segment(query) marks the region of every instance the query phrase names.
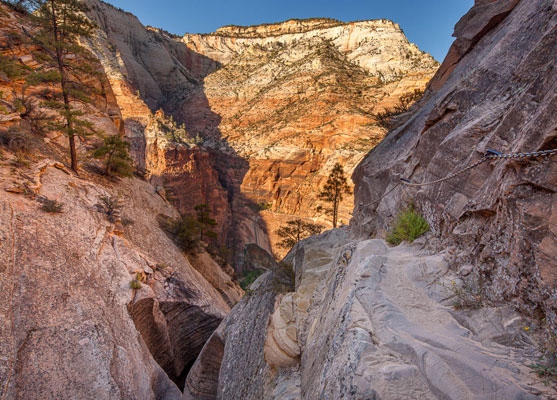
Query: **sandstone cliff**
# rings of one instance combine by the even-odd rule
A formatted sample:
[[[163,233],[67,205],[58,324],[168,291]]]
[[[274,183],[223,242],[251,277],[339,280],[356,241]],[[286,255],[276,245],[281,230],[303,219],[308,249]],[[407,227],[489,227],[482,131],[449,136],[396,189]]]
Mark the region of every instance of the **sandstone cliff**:
[[[281,255],[285,251],[276,247],[275,230],[294,215],[330,226],[330,218],[317,207],[327,205],[318,201],[316,196],[335,162],[342,162],[349,174],[370,149],[381,140],[385,132],[375,125],[372,114],[394,105],[401,96],[424,88],[438,66],[437,62],[408,41],[397,24],[386,20],[346,23],[322,19],[291,21],[248,28],[225,27],[210,35],[187,34],[182,38],[175,38],[161,30],[144,28],[135,17],[103,3],[91,0],[91,16],[103,29],[93,46],[117,93],[124,86],[129,91],[116,99],[128,110],[127,104],[142,101],[154,112],[160,107],[179,124],[185,123],[185,135],[189,138],[201,137],[203,151],[193,153],[172,141],[162,145],[147,128],[150,115],[143,107],[137,116],[123,111],[125,121],[130,120],[127,136],[136,138],[138,150],[146,149],[144,165],[152,181],[171,188],[182,212],[190,213],[198,200],[210,204],[219,223],[221,242],[234,249],[239,266],[244,244],[254,242]],[[198,191],[192,196],[183,188],[190,187],[192,169],[197,170],[210,189]],[[352,202],[350,195],[341,206],[341,221],[346,224],[351,216]]]
[[[557,304],[555,300],[557,253],[557,174],[555,158],[487,162],[455,178],[442,183],[417,188],[399,185],[401,177],[417,183],[431,181],[457,171],[482,157],[488,148],[507,153],[557,148],[556,61],[554,55],[557,48],[557,4],[545,1],[514,1],[478,2],[455,27],[456,40],[433,82],[427,100],[405,125],[390,133],[382,143],[371,152],[355,171],[355,216],[351,224],[352,232],[360,238],[384,231],[394,215],[409,198],[414,198],[436,235],[443,239],[441,246],[452,248],[454,269],[470,264],[484,285],[485,295],[494,300],[510,302],[547,320],[555,330]]]
[[[81,170],[78,176],[67,169],[67,139],[61,131],[42,132],[33,128],[32,120],[22,113],[19,97],[25,82],[22,76],[9,77],[4,68],[0,77],[1,106],[0,139],[0,399],[178,399],[181,395],[179,387],[206,340],[244,292],[205,252],[189,261],[159,226],[159,218],[177,218],[180,214],[150,184],[136,177],[117,180],[101,176],[89,152],[99,139],[95,137],[78,140]],[[35,69],[42,67],[37,48],[20,36],[25,17],[0,4],[0,45],[3,68],[9,62]],[[94,84],[100,89],[92,104],[81,106],[88,120],[106,135],[123,135],[127,114],[117,101],[123,99],[118,92],[114,93],[104,77]],[[26,90],[38,111],[49,112],[40,106],[42,86]],[[119,199],[120,212],[114,215],[103,204],[102,198]]]

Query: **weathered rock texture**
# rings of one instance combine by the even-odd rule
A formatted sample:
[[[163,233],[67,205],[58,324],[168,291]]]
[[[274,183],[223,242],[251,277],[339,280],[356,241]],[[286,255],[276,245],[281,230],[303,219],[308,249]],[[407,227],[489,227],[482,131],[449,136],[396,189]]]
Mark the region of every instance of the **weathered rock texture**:
[[[230,309],[221,296],[190,264],[157,225],[157,214],[176,217],[177,212],[160,198],[151,186],[136,179],[121,182],[115,187],[96,184],[86,179],[78,179],[44,161],[34,171],[22,171],[21,179],[36,174],[39,186],[35,195],[58,200],[64,207],[61,215],[42,212],[38,201],[16,194],[0,191],[2,244],[0,248],[2,297],[1,305],[1,392],[4,399],[20,398],[69,399],[82,398],[133,399],[177,398],[181,393],[167,375],[176,379],[196,356],[206,340]],[[124,204],[122,215],[134,223],[119,232],[96,207],[100,196],[120,195]],[[15,176],[2,165],[1,185],[8,188]],[[142,288],[134,292],[129,285],[139,275],[143,278]]]
[[[31,131],[30,123],[15,106],[15,98],[26,81],[1,74],[0,83],[2,114],[9,116],[0,122],[0,310],[0,396],[2,400],[25,399],[179,399],[185,375],[206,341],[243,292],[206,254],[201,254],[195,268],[159,226],[159,217],[176,218],[180,215],[150,184],[137,178],[120,180],[107,178],[91,172],[98,167],[88,156],[87,161],[81,160],[79,177],[65,167],[68,155],[67,138],[62,132],[49,132],[45,136]],[[15,57],[32,68],[41,67],[40,59],[31,54],[38,50],[18,37],[26,17],[0,5],[0,46],[3,56]],[[108,135],[124,134],[124,122],[116,97],[105,78],[95,84],[103,91],[92,103],[81,108],[95,127]],[[121,206],[119,216],[108,217],[100,197],[119,197]],[[78,141],[78,154],[83,157],[98,141],[98,137]],[[61,213],[49,213],[42,209],[48,199],[58,201],[62,206]],[[40,86],[27,91],[38,104]],[[135,290],[129,286],[132,280],[142,281]],[[210,275],[214,288],[202,274]]]
[[[273,313],[273,307],[280,292],[293,285],[292,277],[288,270],[281,266],[266,252],[252,244],[247,250],[246,261],[254,263],[260,268],[268,269],[251,286],[251,292],[231,312],[207,342],[187,377],[183,396],[183,400],[224,398],[253,399],[268,399],[265,386],[271,387],[276,383],[277,375],[265,360],[264,351],[269,316]]]
[[[424,88],[438,66],[437,62],[408,41],[397,24],[384,20],[349,23],[322,19],[295,21],[246,28],[225,27],[210,35],[186,35],[182,38],[173,37],[161,30],[144,28],[134,16],[117,10],[106,4],[91,0],[91,16],[103,30],[92,45],[107,70],[119,102],[129,115],[128,136],[135,137],[138,149],[146,148],[143,163],[152,181],[171,188],[181,211],[188,213],[200,201],[210,204],[219,223],[220,241],[235,250],[237,266],[241,264],[243,245],[252,242],[281,254],[285,253],[273,245],[278,241],[273,232],[287,220],[296,216],[330,225],[330,217],[316,208],[323,205],[316,197],[335,161],[341,162],[349,174],[370,149],[381,140],[385,132],[374,124],[372,113],[394,105],[402,95]],[[161,108],[180,124],[185,123],[186,137],[203,137],[202,151],[193,151],[172,141],[164,141],[148,126],[150,117],[143,107],[138,116],[128,105],[142,100],[154,111]],[[341,222],[348,223],[352,209],[352,197],[348,196],[341,206]],[[193,171],[198,171],[208,190],[189,190]]]
[[[454,267],[470,262],[483,278],[485,295],[493,300],[509,302],[548,321],[555,331],[556,314],[557,222],[557,158],[487,162],[455,178],[439,184],[415,188],[402,185],[395,188],[403,177],[419,183],[435,180],[456,171],[481,158],[488,148],[507,153],[557,148],[557,58],[557,3],[545,1],[479,1],[457,25],[455,31],[457,38],[447,58],[434,79],[426,100],[405,125],[392,132],[365,158],[352,177],[356,183],[354,217],[351,223],[352,232],[359,237],[367,237],[385,230],[396,213],[409,198],[413,198],[433,230],[442,240],[442,247],[454,247]]]
[[[296,291],[277,295],[272,272],[265,273],[252,286],[253,293],[237,305],[218,328],[204,348],[187,378],[184,399],[377,399],[523,399],[550,398],[552,390],[534,377],[527,365],[537,358],[537,350],[524,326],[531,326],[531,321],[518,315],[508,307],[455,311],[450,304],[457,300],[455,293],[462,288],[463,280],[449,269],[445,253],[432,255],[418,246],[389,248],[382,240],[350,240],[347,230],[337,229],[301,242],[284,260],[294,266],[296,275]]]
[[[481,158],[488,148],[508,152],[557,148],[557,80],[555,55],[557,48],[557,3],[548,0],[479,1],[455,28],[457,39],[426,95],[401,127],[389,133],[355,170],[355,212],[349,228],[333,230],[300,242],[284,260],[294,266],[296,278],[295,291],[278,296],[261,289],[274,278],[267,272],[254,285],[254,294],[240,303],[217,329],[220,347],[206,345],[187,379],[185,399],[263,398],[268,399],[553,399],[556,387],[546,386],[527,367],[539,357],[537,342],[549,339],[555,322],[556,198],[557,171],[553,159],[487,162],[442,184],[417,188],[401,185],[400,178],[422,183],[440,178]],[[427,219],[433,232],[413,245],[388,248],[381,239],[369,239],[386,231],[395,215],[411,198]],[[248,359],[247,375],[239,376],[224,360]],[[252,315],[260,315],[268,320],[265,328],[250,329]],[[210,358],[211,380],[205,382],[196,371],[204,370],[205,360]],[[517,314],[516,307],[529,311],[528,318]],[[457,311],[454,306],[464,304],[475,308]],[[258,37],[257,29],[243,34]]]

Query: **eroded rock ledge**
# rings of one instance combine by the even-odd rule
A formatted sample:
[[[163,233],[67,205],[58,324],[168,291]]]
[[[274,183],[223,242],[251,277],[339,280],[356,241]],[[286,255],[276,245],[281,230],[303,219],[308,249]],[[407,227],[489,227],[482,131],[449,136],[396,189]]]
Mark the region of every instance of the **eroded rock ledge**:
[[[352,241],[345,230],[337,229],[299,243],[285,260],[294,266],[296,273],[296,291],[276,295],[272,272],[267,273],[254,283],[253,292],[232,310],[203,349],[188,377],[183,399],[342,399],[511,399],[548,398],[552,390],[534,377],[527,366],[539,355],[526,327],[533,322],[506,307],[456,311],[452,307],[457,291],[465,285],[460,275],[448,268],[447,253],[431,254],[424,249],[425,239],[415,246],[402,245],[391,249],[381,240]]]

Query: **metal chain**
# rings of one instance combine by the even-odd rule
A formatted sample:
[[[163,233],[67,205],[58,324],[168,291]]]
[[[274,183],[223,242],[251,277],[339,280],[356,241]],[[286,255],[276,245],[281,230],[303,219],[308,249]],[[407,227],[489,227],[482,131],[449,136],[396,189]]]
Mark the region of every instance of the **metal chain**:
[[[546,157],[557,153],[557,149],[546,150],[522,153],[514,153],[504,154],[488,149],[483,158],[460,170],[445,177],[437,180],[423,183],[413,183],[406,179],[402,178],[400,179],[402,183],[408,186],[423,186],[430,185],[442,182],[453,178],[485,162],[489,160],[516,159],[521,159],[538,157],[542,156]]]

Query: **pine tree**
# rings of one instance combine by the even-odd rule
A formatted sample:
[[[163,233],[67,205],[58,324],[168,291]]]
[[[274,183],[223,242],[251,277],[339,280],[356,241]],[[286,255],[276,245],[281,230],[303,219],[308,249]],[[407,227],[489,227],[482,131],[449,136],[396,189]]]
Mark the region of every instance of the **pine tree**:
[[[199,244],[198,234],[199,232],[199,224],[194,217],[187,215],[188,216],[183,216],[176,220],[167,221],[162,223],[163,229],[170,234],[170,235],[179,248],[188,253],[194,253],[198,250]]]
[[[338,212],[338,207],[343,198],[344,194],[350,194],[351,192],[350,188],[347,183],[347,178],[345,177],[343,168],[340,163],[336,163],[328,178],[326,185],[319,195],[319,199],[332,203],[333,228],[337,228]]]
[[[92,154],[94,158],[102,158],[106,160],[105,169],[105,175],[110,176],[113,174],[121,176],[131,176],[133,169],[132,159],[129,155],[130,144],[121,139],[118,135],[105,137],[102,145],[97,148]]]
[[[51,84],[57,86],[58,91],[52,91],[52,99],[41,104],[58,112],[64,122],[55,127],[64,131],[68,137],[72,170],[78,171],[75,137],[81,137],[94,133],[93,125],[82,118],[83,112],[78,110],[73,106],[77,103],[91,103],[91,95],[95,92],[94,88],[86,83],[91,78],[100,76],[99,72],[95,71],[93,63],[94,58],[87,50],[79,45],[79,38],[87,38],[92,36],[95,26],[84,14],[89,8],[80,0],[22,0],[19,4],[24,6],[30,11],[29,17],[35,29],[30,32],[23,28],[24,32],[42,51],[33,55],[44,65],[27,79],[30,84]]]
[[[313,235],[321,233],[323,226],[307,222],[300,219],[286,221],[286,226],[283,226],[276,231],[276,234],[283,239],[277,244],[281,247],[289,249],[301,240]]]
[[[197,218],[198,226],[200,237],[200,241],[203,241],[205,235],[209,239],[214,239],[217,237],[217,233],[212,230],[213,227],[217,225],[216,221],[210,217],[210,210],[208,204],[199,204],[194,207],[197,214]]]

